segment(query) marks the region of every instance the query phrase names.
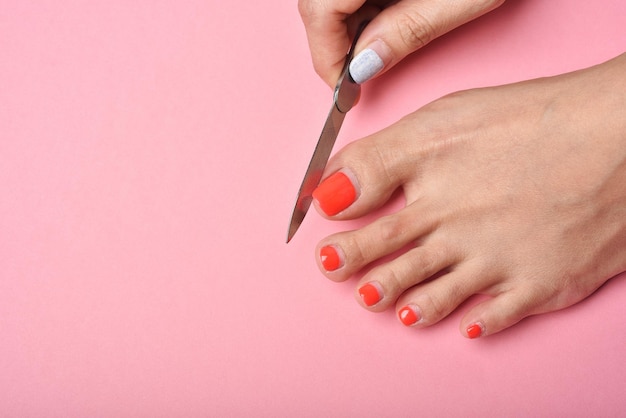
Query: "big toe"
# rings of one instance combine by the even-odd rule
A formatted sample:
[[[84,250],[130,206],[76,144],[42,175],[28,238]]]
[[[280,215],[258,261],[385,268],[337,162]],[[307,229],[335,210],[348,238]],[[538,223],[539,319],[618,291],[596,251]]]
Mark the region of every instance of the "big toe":
[[[323,180],[313,193],[315,207],[324,217],[340,219],[351,219],[359,217],[381,206],[388,201],[395,190],[405,182],[408,177],[408,161],[406,153],[396,151],[407,147],[403,145],[393,146],[394,139],[388,131],[393,131],[389,129],[377,134],[351,143],[338,152],[329,162]]]

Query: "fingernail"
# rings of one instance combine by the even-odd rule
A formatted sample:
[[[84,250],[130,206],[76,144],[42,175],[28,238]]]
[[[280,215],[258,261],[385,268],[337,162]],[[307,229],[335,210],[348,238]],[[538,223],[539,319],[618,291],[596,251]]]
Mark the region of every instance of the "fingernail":
[[[361,287],[358,291],[362,299],[366,306],[372,306],[378,303],[381,299],[381,291],[372,283],[368,283]]]
[[[333,271],[337,269],[341,266],[342,262],[341,258],[338,253],[335,247],[331,246],[326,246],[320,249],[320,259],[323,266],[326,271]]]
[[[400,320],[403,324],[407,326],[411,326],[417,323],[421,318],[419,313],[419,309],[414,305],[408,305],[399,310],[398,315]]]
[[[349,67],[350,75],[355,82],[359,84],[363,83],[371,79],[383,69],[385,64],[383,57],[389,55],[389,49],[385,43],[381,40],[376,40],[365,49],[355,56],[352,60]]]
[[[324,213],[329,216],[333,216],[339,213],[351,205],[355,200],[357,195],[356,190],[351,181],[345,173],[339,171],[325,179],[312,193],[314,199],[316,199]]]
[[[479,337],[483,334],[484,330],[484,328],[481,324],[477,323],[475,323],[471,325],[466,329],[467,334],[470,339],[474,339]]]

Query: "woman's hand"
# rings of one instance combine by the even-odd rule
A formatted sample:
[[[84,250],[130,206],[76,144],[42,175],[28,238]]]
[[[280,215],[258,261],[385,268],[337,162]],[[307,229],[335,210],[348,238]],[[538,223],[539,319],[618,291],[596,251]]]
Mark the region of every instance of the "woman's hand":
[[[350,69],[352,77],[359,83],[364,82],[394,66],[406,56],[441,35],[500,6],[505,0],[394,0],[299,0],[299,10],[305,26],[315,70],[326,83],[333,88],[341,71],[353,34],[360,23],[366,20],[371,20],[362,34],[356,47],[356,54]]]

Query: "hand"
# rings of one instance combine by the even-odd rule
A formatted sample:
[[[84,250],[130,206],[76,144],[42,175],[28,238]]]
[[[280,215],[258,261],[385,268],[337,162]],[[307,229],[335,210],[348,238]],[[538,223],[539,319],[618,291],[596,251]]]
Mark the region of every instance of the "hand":
[[[299,9],[306,30],[315,71],[333,89],[343,66],[346,53],[351,43],[351,39],[358,25],[365,20],[371,21],[360,37],[355,51],[356,55],[350,70],[353,77],[357,82],[362,83],[386,71],[412,52],[420,48],[437,37],[500,6],[505,0],[460,0],[454,1],[430,0],[299,0]]]

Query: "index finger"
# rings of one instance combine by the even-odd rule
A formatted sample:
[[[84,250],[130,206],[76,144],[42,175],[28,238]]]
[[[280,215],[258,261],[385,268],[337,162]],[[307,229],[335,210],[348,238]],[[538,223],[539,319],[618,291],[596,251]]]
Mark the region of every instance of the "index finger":
[[[351,43],[351,38],[359,23],[380,10],[368,5],[364,6],[367,0],[339,0],[335,1],[323,0],[299,0],[298,6],[305,28],[314,68],[317,73],[330,87],[334,88],[345,61],[345,57]]]

